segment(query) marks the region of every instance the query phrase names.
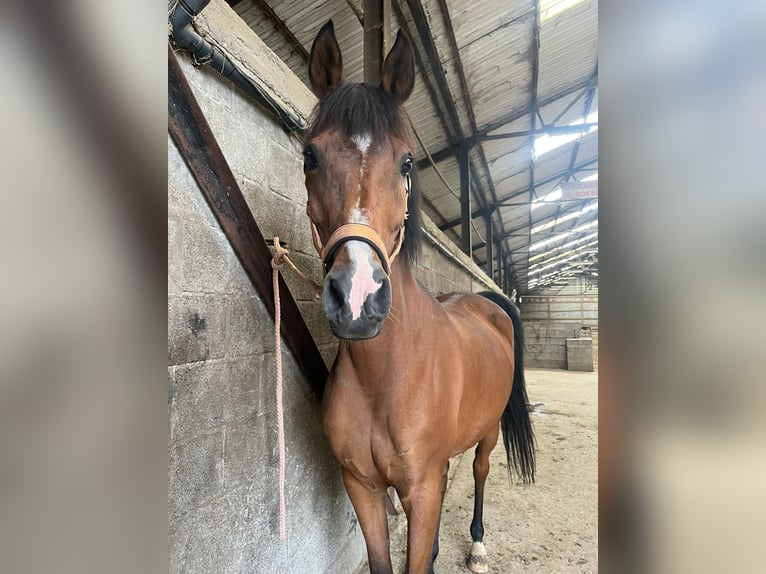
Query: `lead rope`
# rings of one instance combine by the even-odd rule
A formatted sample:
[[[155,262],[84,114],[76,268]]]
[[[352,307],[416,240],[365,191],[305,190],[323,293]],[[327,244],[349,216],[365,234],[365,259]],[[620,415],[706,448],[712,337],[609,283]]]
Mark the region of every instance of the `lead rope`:
[[[276,382],[276,392],[278,427],[279,459],[279,536],[282,541],[286,540],[286,516],[285,493],[285,450],[284,427],[283,398],[282,371],[281,342],[280,332],[281,326],[281,311],[278,280],[282,257],[276,253],[271,263],[272,267],[275,315]],[[278,238],[274,237],[274,246],[279,246]]]
[[[284,423],[282,371],[281,338],[281,309],[278,278],[280,270],[286,262],[312,289],[317,297],[321,294],[322,288],[303,274],[292,262],[289,258],[289,252],[280,246],[279,238],[275,236],[274,241],[275,252],[271,262],[273,283],[274,302],[276,373],[276,392],[278,427],[279,469],[279,536],[282,541],[287,539],[286,526],[285,480],[285,446]]]

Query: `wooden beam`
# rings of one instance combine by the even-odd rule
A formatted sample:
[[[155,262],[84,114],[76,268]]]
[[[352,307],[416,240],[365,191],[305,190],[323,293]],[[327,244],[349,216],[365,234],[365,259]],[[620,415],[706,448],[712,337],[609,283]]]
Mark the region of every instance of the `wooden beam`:
[[[550,125],[539,128],[514,132],[479,136],[481,141],[488,141],[542,135],[559,135],[573,133],[582,133],[599,126],[597,122],[595,123],[587,123],[575,125],[557,126]]]
[[[461,234],[462,248],[465,253],[471,256],[471,228],[470,199],[470,172],[469,165],[470,159],[468,146],[462,146],[460,152],[460,194],[461,216]]]
[[[380,84],[380,76],[387,43],[390,44],[390,17],[391,9],[390,0],[364,0],[363,26],[364,32],[364,82],[375,87]]]
[[[487,254],[486,271],[490,278],[493,278],[494,268],[494,239],[492,215],[488,213],[485,217],[486,240]]]
[[[423,45],[431,72],[438,88],[437,92],[440,96],[444,106],[442,109],[446,111],[446,117],[451,125],[444,123],[448,138],[453,143],[463,141],[463,134],[455,103],[452,98],[451,92],[430,30],[427,16],[420,0],[405,0],[408,6],[420,40]],[[427,77],[427,70],[423,69],[423,75]],[[434,161],[438,161],[432,154]]]

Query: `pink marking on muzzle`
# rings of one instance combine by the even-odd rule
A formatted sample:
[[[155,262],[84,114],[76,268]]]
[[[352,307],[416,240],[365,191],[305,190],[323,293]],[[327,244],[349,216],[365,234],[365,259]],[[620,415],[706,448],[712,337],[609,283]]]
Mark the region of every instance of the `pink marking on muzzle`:
[[[349,304],[352,314],[352,319],[355,320],[359,318],[364,304],[368,297],[378,291],[382,285],[382,282],[376,282],[373,277],[374,269],[370,262],[371,250],[367,245],[349,242],[348,248],[349,248],[351,260],[355,263],[354,268],[354,273],[351,279],[351,287],[349,297]]]

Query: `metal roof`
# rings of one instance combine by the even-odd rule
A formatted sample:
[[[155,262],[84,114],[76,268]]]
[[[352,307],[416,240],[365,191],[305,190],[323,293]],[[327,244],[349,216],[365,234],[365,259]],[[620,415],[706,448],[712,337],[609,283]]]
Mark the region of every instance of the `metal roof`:
[[[566,182],[598,177],[598,121],[587,120],[592,129],[566,127],[598,112],[598,0],[472,0],[392,0],[392,29],[404,28],[414,43],[418,73],[415,89],[406,106],[418,136],[436,164],[436,170],[422,149],[416,149],[425,213],[460,246],[460,173],[457,151],[462,141],[471,145],[471,249],[474,259],[486,268],[488,231],[485,217],[490,213],[494,242],[494,268],[510,269],[511,285],[522,295],[539,286],[566,283],[583,275],[598,280],[597,199],[561,200],[535,204]],[[320,3],[303,0],[227,0],[264,42],[307,84],[306,63],[313,39],[321,25],[331,18],[344,56],[344,76],[351,81],[363,81],[363,55],[362,0],[332,0]],[[569,138],[553,150],[535,155],[535,139],[544,133]]]

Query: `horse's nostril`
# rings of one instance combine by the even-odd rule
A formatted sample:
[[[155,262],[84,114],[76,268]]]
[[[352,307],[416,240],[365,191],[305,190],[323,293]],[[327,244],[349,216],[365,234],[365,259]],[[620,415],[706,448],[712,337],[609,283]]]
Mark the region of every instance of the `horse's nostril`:
[[[326,314],[333,315],[341,311],[345,303],[346,298],[346,294],[342,284],[342,280],[328,277],[324,290],[323,302]]]
[[[390,310],[391,304],[391,294],[390,285],[387,279],[383,281],[380,289],[369,298],[365,306],[372,317],[381,320],[387,316]]]

